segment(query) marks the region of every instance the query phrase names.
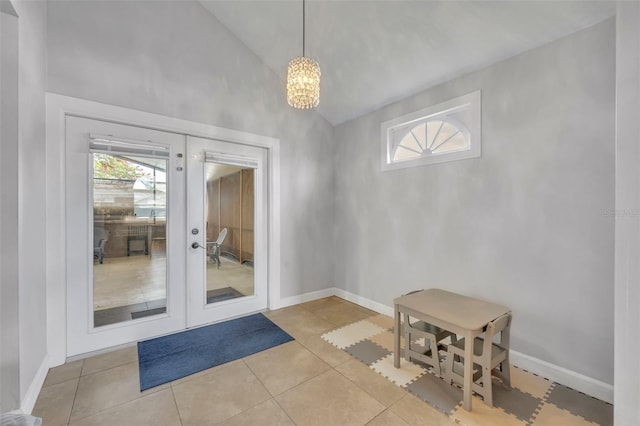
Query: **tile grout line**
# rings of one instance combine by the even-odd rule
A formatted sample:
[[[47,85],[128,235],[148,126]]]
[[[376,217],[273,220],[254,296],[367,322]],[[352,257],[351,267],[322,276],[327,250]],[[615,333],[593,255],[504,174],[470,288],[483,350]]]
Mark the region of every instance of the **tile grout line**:
[[[272,395],[264,383],[262,382],[254,371],[249,365],[245,363],[249,369],[265,388],[273,398],[275,398],[317,377],[329,371],[334,368],[329,364],[321,359],[314,353],[299,342],[295,341],[302,346],[304,350],[308,351],[310,353],[320,361],[329,367],[329,368],[306,379],[283,391],[276,395]],[[241,359],[244,361],[244,358]]]
[[[173,383],[170,383],[169,389],[170,388],[175,406],[180,420],[180,424],[183,425],[183,421],[179,406],[177,402],[174,390]]]
[[[134,402],[138,401],[148,396],[156,394],[163,391],[168,389],[162,389],[157,391],[144,395],[139,396],[133,399],[117,404],[113,406],[102,409],[96,412],[74,420],[74,424],[78,421],[93,417],[103,413]],[[68,422],[68,426],[71,426],[72,422]]]
[[[292,424],[297,425],[297,423],[291,418],[289,414],[280,404],[274,396],[272,399],[274,402],[282,411],[292,423]]]
[[[97,411],[88,415],[81,417],[77,419],[74,419],[74,423],[79,420],[81,420],[92,417],[105,412],[139,400],[144,398],[150,395],[158,393],[165,389],[159,389],[154,391],[143,394],[143,391],[140,391],[137,396],[132,399],[120,403]],[[77,394],[79,387],[81,377],[87,377],[103,372],[111,370],[116,368],[125,366],[130,364],[137,363],[137,361],[124,364],[102,370],[82,376],[80,376],[76,390],[76,394],[74,398],[74,407],[77,398]],[[72,411],[70,415],[69,421],[69,425],[71,425],[71,415],[73,412],[73,406]]]
[[[335,367],[326,362],[310,349],[297,339],[294,339],[301,347],[323,363],[329,367],[323,371],[322,371],[283,391],[276,395],[273,395],[251,367],[246,361],[246,357],[241,359],[252,373],[263,386],[271,396],[271,398],[292,422],[294,425],[298,425],[291,417],[289,413],[283,408],[276,398],[297,388],[302,385],[332,370],[341,375],[339,371],[335,370]],[[306,337],[308,338],[316,336],[320,337],[322,335],[313,334]],[[285,331],[287,330],[283,327],[282,327]],[[246,410],[242,412],[248,411]]]
[[[80,370],[80,376],[76,379],[77,381],[76,389],[75,390],[72,404],[71,405],[71,409],[69,413],[69,415],[67,419],[68,426],[71,422],[71,416],[73,412],[73,410],[76,404],[77,394],[78,396],[78,391],[80,383],[80,379],[82,378],[82,370],[84,367],[84,360],[82,360],[82,366]]]
[[[373,395],[354,381],[338,370],[334,367],[333,369],[339,374],[359,389],[376,401],[381,404],[384,408],[383,410],[371,419],[369,419],[365,425],[367,424],[390,408],[390,406],[386,406],[383,402],[379,400]],[[398,401],[403,398],[400,398],[391,405]],[[354,360],[349,360],[352,361]]]
[[[291,421],[294,425],[296,424],[290,416],[288,412],[280,405],[276,399],[277,396],[281,395],[290,390],[288,389],[277,395],[273,395],[269,390],[265,384],[258,376],[256,373],[246,361],[246,357],[240,359],[243,363],[249,370],[263,387],[267,392],[270,396],[270,399],[260,402],[240,412],[229,418],[224,420],[223,422],[227,421],[248,411],[265,402],[271,400],[276,404]],[[289,389],[292,389],[299,385],[297,385]]]
[[[93,375],[101,373],[118,368],[129,365],[130,364],[138,363],[138,360],[134,360],[136,361],[126,362],[126,363],[113,366],[100,370],[96,371],[86,374],[81,374],[80,378],[81,377],[86,377],[93,376]]]

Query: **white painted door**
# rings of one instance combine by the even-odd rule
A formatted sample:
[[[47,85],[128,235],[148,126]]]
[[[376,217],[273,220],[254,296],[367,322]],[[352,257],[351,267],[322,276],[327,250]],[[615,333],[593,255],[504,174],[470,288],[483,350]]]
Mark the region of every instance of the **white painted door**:
[[[188,299],[187,318],[188,327],[240,316],[266,309],[268,301],[267,292],[267,228],[268,224],[267,193],[268,188],[267,149],[203,138],[187,137],[187,237],[188,241],[187,266]]]
[[[176,331],[186,327],[185,257],[187,241],[185,235],[185,181],[184,160],[185,136],[172,133],[90,119],[67,116],[65,157],[67,310],[67,357]]]

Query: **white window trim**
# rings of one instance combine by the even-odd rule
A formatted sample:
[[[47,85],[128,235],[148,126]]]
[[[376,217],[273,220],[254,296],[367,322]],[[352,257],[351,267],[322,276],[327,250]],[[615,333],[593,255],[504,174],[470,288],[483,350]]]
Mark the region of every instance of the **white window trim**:
[[[477,158],[481,156],[481,92],[480,90],[452,99],[382,123],[381,128],[381,171],[389,171],[399,169],[472,158]],[[469,132],[470,149],[466,150],[427,156],[395,162],[392,161],[394,146],[392,135],[395,130],[411,123],[436,119],[447,121],[446,115],[454,111],[469,107],[471,111],[471,123],[464,123]]]

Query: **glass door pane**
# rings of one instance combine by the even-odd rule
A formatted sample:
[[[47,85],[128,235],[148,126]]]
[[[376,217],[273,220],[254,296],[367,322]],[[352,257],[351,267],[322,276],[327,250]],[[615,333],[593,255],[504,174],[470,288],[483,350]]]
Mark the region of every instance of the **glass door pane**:
[[[254,169],[213,162],[206,162],[204,175],[206,190],[205,212],[206,224],[206,303],[210,304],[236,298],[254,295]]]
[[[167,289],[166,239],[167,159],[100,153],[93,153],[93,171],[92,182],[93,204],[93,316],[94,328],[165,313]]]
[[[67,309],[67,357],[75,356],[172,332],[186,327],[186,308],[185,261],[188,248],[186,238],[184,157],[186,137],[180,134],[68,115],[65,119],[65,206],[64,213],[66,303]]]
[[[190,288],[187,306],[187,325],[191,327],[257,312],[267,308],[268,302],[268,270],[267,266],[268,228],[267,201],[268,187],[267,150],[257,147],[203,138],[187,137],[187,228],[189,232],[187,262],[187,282]]]

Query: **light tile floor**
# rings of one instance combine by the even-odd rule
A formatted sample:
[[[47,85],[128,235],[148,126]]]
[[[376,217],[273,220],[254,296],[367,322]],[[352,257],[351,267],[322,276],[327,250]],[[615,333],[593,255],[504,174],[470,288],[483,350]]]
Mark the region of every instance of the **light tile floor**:
[[[323,340],[321,334],[366,318],[381,327],[388,326],[376,313],[336,297],[323,299],[265,313],[271,320],[293,336],[296,340],[143,392],[139,391],[137,351],[135,346],[69,363],[50,370],[33,412],[35,416],[42,417],[44,426],[75,425],[116,425],[120,426],[169,425],[404,425],[444,425],[455,424],[452,419],[389,381],[348,354]],[[559,418],[557,413],[549,413],[550,418]]]

